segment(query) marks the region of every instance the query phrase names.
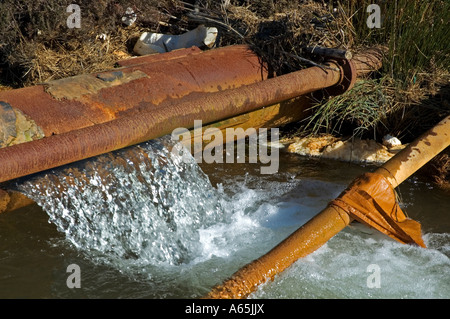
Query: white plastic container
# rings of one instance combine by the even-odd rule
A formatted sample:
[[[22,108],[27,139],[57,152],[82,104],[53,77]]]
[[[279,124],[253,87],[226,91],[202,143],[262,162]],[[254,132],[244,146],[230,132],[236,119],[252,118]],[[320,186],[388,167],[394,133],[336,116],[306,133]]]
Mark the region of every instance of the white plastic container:
[[[202,25],[181,35],[171,35],[158,33],[144,32],[136,43],[133,50],[136,54],[141,55],[169,52],[173,50],[184,48],[188,48],[193,46],[202,47],[202,46],[213,47],[217,37],[218,31],[216,27],[206,27]]]

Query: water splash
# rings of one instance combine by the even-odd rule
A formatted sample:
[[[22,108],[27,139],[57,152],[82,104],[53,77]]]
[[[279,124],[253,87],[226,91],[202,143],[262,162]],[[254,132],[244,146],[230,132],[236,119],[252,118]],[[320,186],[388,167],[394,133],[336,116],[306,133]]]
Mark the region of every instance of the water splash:
[[[139,264],[157,264],[161,263],[175,265],[188,262],[197,255],[199,248],[199,229],[221,221],[224,217],[216,191],[193,158],[188,161],[169,152],[172,145],[169,138],[165,137],[136,146],[103,155],[61,168],[40,174],[17,184],[17,189],[38,203],[49,214],[49,221],[55,224],[71,243],[81,250],[107,255],[109,259],[131,260]]]

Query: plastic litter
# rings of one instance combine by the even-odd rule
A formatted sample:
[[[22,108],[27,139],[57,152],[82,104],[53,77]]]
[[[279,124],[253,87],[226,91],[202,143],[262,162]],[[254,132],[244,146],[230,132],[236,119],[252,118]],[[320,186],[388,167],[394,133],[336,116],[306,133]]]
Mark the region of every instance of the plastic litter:
[[[388,146],[386,147],[390,148],[402,145],[401,141],[397,138],[390,135],[387,135],[383,137],[383,145]]]
[[[173,35],[157,33],[146,32],[142,34],[136,43],[133,50],[137,55],[144,55],[169,52],[173,50],[192,47],[192,46],[212,48],[215,44],[218,32],[217,28],[213,27],[206,27],[201,25],[196,28],[180,35]]]

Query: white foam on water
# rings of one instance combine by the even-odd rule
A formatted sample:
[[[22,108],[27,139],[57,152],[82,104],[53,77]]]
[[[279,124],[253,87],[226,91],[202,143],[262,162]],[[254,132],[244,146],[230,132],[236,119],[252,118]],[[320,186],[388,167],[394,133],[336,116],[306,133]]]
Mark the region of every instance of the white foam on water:
[[[358,225],[346,229],[334,237],[318,250],[305,258],[299,260],[281,274],[277,275],[273,282],[269,282],[263,285],[253,294],[252,298],[397,298],[450,298],[450,234],[426,234],[424,238],[428,248],[401,244],[390,239],[362,225]],[[379,284],[374,284],[377,279]],[[374,277],[379,275],[378,279]]]

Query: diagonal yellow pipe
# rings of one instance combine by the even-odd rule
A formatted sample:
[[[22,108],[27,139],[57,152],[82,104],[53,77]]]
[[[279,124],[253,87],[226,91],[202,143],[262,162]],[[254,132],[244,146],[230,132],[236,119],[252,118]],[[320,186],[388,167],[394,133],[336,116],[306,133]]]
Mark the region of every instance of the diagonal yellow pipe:
[[[213,299],[230,299],[245,298],[257,288],[260,284],[273,279],[275,275],[282,272],[297,260],[315,251],[343,229],[351,222],[352,218],[344,209],[335,205],[330,205],[266,254],[248,264],[239,270],[221,284],[214,287],[205,297]],[[443,150],[450,145],[450,115],[424,134],[374,172],[383,176],[395,188],[406,179]]]

